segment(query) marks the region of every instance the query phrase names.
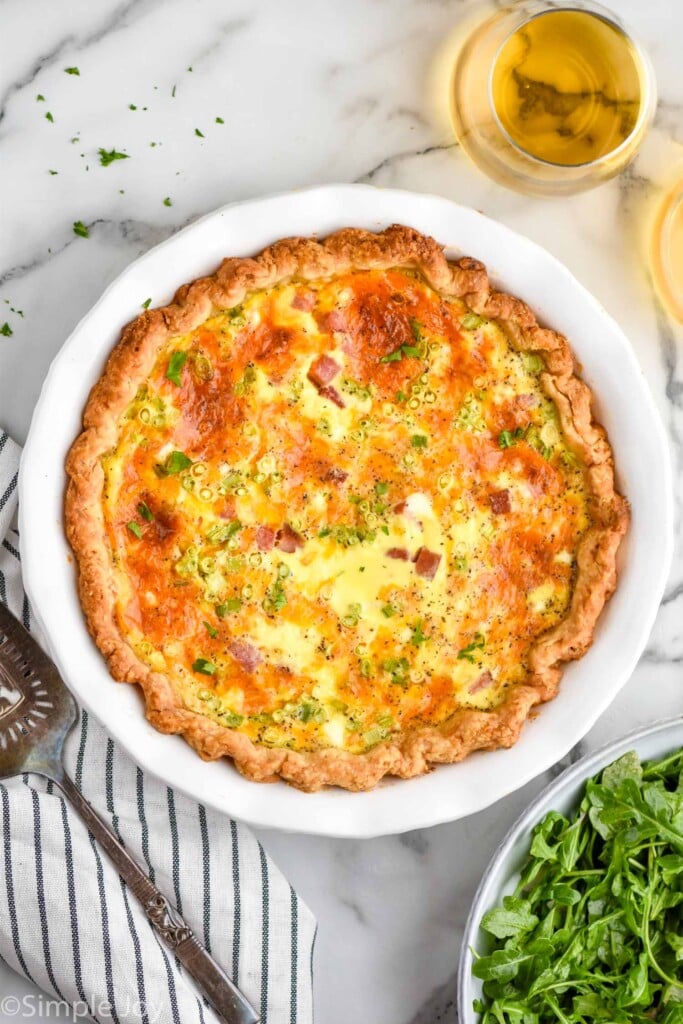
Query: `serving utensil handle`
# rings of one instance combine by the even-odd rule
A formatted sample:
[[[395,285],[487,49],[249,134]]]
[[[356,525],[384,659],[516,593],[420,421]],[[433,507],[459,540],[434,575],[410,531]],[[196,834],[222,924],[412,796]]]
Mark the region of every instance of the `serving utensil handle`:
[[[159,935],[180,961],[208,999],[219,1018],[226,1024],[258,1024],[259,1016],[218,964],[196,938],[181,916],[170,904],[104,823],[68,776],[64,774],[54,780],[83,820],[93,836],[108,855],[122,878],[141,903],[150,921]]]

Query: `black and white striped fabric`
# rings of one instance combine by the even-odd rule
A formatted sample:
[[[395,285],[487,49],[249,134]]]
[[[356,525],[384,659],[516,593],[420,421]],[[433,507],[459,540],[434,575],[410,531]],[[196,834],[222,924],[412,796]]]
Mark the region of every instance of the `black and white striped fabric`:
[[[14,970],[25,975],[51,997],[87,1010],[93,1019],[123,1024],[215,1024],[216,1017],[198,995],[177,962],[157,938],[136,901],[59,792],[35,776],[0,783],[0,822],[3,850],[0,859],[0,955]],[[80,724],[70,738],[66,752],[67,770],[85,795],[259,1011],[264,1024],[309,1024],[312,1020],[311,963],[316,921],[249,831],[229,818],[208,810],[143,773],[83,710]],[[19,447],[0,429],[0,599],[31,628],[31,611],[21,584],[16,516]]]

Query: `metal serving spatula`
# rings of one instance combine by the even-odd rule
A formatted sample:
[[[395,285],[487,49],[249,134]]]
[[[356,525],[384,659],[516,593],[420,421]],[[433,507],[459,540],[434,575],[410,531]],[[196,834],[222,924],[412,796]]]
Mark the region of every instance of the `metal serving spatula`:
[[[187,925],[108,829],[65,772],[62,757],[65,739],[78,718],[77,706],[53,663],[14,616],[0,603],[0,779],[6,779],[23,773],[34,772],[50,779],[57,784],[114,864],[118,872],[139,900],[154,928],[207,997],[220,1019],[228,1024],[258,1024],[259,1016],[197,939]]]

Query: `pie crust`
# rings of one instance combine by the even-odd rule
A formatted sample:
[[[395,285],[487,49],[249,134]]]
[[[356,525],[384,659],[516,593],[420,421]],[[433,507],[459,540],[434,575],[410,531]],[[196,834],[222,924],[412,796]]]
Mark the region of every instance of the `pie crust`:
[[[512,746],[532,708],[556,695],[563,663],[580,657],[592,643],[596,622],[616,583],[616,553],[629,521],[628,503],[615,490],[613,456],[603,428],[593,420],[590,390],[578,376],[576,363],[565,337],[538,324],[532,310],[518,298],[491,289],[484,265],[467,256],[449,263],[437,242],[408,227],[395,225],[377,234],[357,229],[340,230],[321,241],[299,237],[278,241],[253,258],[226,258],[214,275],[181,286],[169,307],[146,310],[126,327],[86,405],[82,431],[67,457],[66,532],[77,559],[79,595],[90,631],[115,680],[138,683],[145,695],[147,719],[161,732],[183,735],[204,760],[230,756],[240,773],[256,781],[284,780],[308,792],[330,784],[353,790],[370,790],[386,775],[408,778],[428,771],[437,764],[458,762],[472,751]],[[111,557],[102,512],[103,471],[101,458],[115,446],[118,420],[151,370],[160,349],[169,339],[197,328],[217,309],[231,309],[256,289],[268,289],[286,280],[311,281],[353,271],[409,267],[444,297],[460,297],[475,314],[497,321],[516,350],[542,353],[546,368],[540,380],[545,393],[555,403],[564,435],[584,462],[591,520],[576,549],[576,574],[568,613],[562,621],[539,638],[530,651],[527,681],[511,688],[502,703],[490,710],[459,708],[445,724],[420,726],[387,739],[360,755],[333,747],[306,752],[265,746],[182,705],[169,679],[141,661],[123,637],[117,622]]]

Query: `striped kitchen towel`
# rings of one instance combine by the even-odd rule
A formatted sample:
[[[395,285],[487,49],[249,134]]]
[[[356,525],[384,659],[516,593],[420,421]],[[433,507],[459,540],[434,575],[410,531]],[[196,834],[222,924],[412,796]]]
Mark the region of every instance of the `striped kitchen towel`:
[[[162,945],[137,902],[59,791],[34,775],[0,784],[0,824],[4,848],[0,860],[0,955],[13,969],[27,977],[49,996],[94,1019],[122,1024],[215,1024],[216,1019],[171,954]],[[311,960],[315,931],[315,919],[249,831],[223,815],[207,809],[141,772],[84,710],[66,748],[67,771],[91,803],[259,1011],[264,1024],[309,1024],[312,1020]],[[31,611],[21,584],[16,512],[19,447],[0,429],[0,599],[31,628]]]

